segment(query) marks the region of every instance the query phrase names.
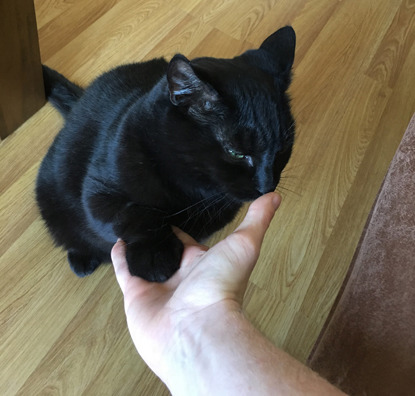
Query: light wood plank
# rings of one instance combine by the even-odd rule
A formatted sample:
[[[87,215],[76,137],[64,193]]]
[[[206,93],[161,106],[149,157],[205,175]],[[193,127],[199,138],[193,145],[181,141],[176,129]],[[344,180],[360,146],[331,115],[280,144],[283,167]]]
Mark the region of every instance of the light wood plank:
[[[402,68],[415,39],[415,2],[409,0],[402,2],[397,12],[394,19],[382,41],[377,52],[374,56],[367,72],[369,76],[391,87],[394,86],[401,73]]]
[[[40,20],[47,20],[49,16],[56,15],[52,18],[48,22],[39,27],[39,40],[41,48],[41,56],[44,63],[55,53],[71,41],[83,31],[100,18],[108,11],[112,9],[117,2],[117,0],[110,1],[106,0],[99,0],[95,1],[76,1],[71,6],[65,5],[65,2],[54,2],[54,7],[45,7],[44,2],[38,2],[39,11],[38,15]]]

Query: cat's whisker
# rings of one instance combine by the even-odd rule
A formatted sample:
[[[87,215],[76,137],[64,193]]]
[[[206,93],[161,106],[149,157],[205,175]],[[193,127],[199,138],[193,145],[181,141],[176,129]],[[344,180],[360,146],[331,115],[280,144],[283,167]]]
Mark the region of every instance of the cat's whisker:
[[[220,216],[222,212],[232,205],[232,201],[227,200],[225,196],[221,196],[214,204],[219,205],[222,201],[222,206],[218,208],[219,209],[214,212],[208,212],[209,214],[209,220],[204,224],[203,229],[205,230],[208,225],[210,224]]]
[[[302,194],[299,193],[293,190],[281,185],[278,185],[276,189],[279,193],[283,193],[288,192],[297,196],[298,197],[302,197]]]
[[[287,167],[283,170],[282,174],[290,173],[294,170],[300,169],[305,167],[304,166],[303,164],[299,164],[293,165],[295,164],[288,163]]]
[[[293,129],[294,128],[296,124],[295,121],[284,131],[286,132],[290,132],[292,128]]]
[[[209,224],[213,221],[213,219],[209,210],[212,206],[216,205],[222,200],[226,198],[220,192],[209,197],[198,202],[199,206],[201,204],[204,206],[200,210],[194,205],[184,210],[190,209],[194,209],[188,212],[188,214],[185,222],[181,224],[181,228],[185,228],[190,221],[196,217],[200,217],[207,212],[209,216],[209,220],[205,223],[204,227]]]
[[[218,198],[216,197],[220,194],[218,193],[216,193],[197,202],[185,208],[174,213],[170,214],[164,217],[167,218],[173,217],[175,216],[185,212],[201,204],[203,204],[213,198]]]
[[[218,205],[222,202],[220,201],[225,201],[226,203],[226,199],[225,196],[222,195],[218,197],[217,196],[216,200],[212,201],[209,205],[205,206],[201,212],[200,211],[200,215],[204,215],[206,213],[208,214],[209,218],[205,223],[204,226],[204,228],[208,225],[212,223],[217,217],[216,216],[212,217],[212,213],[215,216],[217,212],[211,213],[213,212],[209,210],[212,206]]]
[[[212,217],[212,212],[208,212],[209,214],[209,221],[205,224],[207,225],[212,223],[218,216],[223,210],[223,207],[228,205],[229,202],[226,200],[224,196],[220,198],[222,199],[217,200],[216,205],[218,205],[222,203],[222,206],[218,208],[218,210],[213,214],[216,216]],[[221,202],[222,201],[224,202]]]
[[[296,176],[288,175],[281,175],[280,180],[280,184],[285,185],[288,183],[289,184],[293,184],[297,182],[300,178]]]

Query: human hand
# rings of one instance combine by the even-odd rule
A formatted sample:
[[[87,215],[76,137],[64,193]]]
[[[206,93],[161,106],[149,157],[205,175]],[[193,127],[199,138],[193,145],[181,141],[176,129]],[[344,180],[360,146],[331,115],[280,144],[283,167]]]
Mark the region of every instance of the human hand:
[[[265,233],[281,200],[280,196],[274,193],[269,193],[259,198],[251,204],[244,220],[233,233],[210,249],[198,243],[188,235],[179,230],[175,230],[177,235],[185,245],[180,268],[166,283],[152,283],[130,275],[125,257],[125,244],[119,240],[112,250],[112,258],[117,279],[123,293],[128,326],[134,343],[139,353],[153,371],[164,381],[167,377],[172,363],[170,359],[176,359],[181,342],[181,335],[190,328],[194,329],[208,323],[212,325],[224,315],[232,311],[240,311],[243,297],[250,276],[258,258]]]

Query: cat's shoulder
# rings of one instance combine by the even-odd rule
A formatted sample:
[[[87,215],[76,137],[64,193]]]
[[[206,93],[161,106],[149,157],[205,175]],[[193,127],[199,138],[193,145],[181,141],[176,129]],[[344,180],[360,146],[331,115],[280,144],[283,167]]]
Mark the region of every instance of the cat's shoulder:
[[[124,94],[128,91],[139,89],[142,91],[149,91],[166,73],[168,62],[163,58],[157,58],[143,62],[139,62],[120,65],[104,73],[93,81],[89,88],[92,90],[109,90],[107,89],[117,90]]]

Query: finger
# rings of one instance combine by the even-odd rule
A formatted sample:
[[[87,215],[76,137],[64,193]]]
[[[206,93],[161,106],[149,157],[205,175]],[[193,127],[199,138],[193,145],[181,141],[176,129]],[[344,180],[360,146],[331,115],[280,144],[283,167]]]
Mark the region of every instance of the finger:
[[[130,274],[126,258],[126,243],[119,239],[112,249],[111,254],[113,264],[117,281],[124,296],[124,301],[125,311],[128,313],[130,307],[133,301],[135,301],[138,297],[143,295],[153,284],[143,279]]]
[[[188,234],[183,231],[177,227],[173,226],[173,230],[176,235],[183,243],[185,248],[185,253],[184,251],[183,257],[187,256],[192,257],[196,254],[198,254],[201,252],[205,252],[210,249],[209,248],[208,246],[201,244],[198,242]]]
[[[131,275],[129,271],[127,262],[126,257],[126,244],[122,240],[118,240],[116,244],[113,247],[111,253],[112,262],[114,267],[116,278],[120,286],[122,292],[125,294],[126,288],[128,281],[131,277]]]
[[[255,244],[260,245],[274,215],[281,202],[281,197],[276,193],[269,193],[262,196],[253,202],[252,202],[244,219],[234,232],[239,233],[246,233],[255,238]]]
[[[241,260],[249,258],[252,262],[257,260],[264,237],[274,215],[281,202],[281,197],[276,193],[268,193],[254,201],[250,206],[244,219],[234,232],[229,237],[230,242],[239,254],[244,256],[237,258]],[[238,245],[241,249],[237,249]]]
[[[196,260],[194,259],[210,249],[207,246],[200,244],[188,234],[178,228],[173,226],[173,230],[176,235],[183,243],[185,248],[183,252],[180,268],[177,272],[180,276],[185,277],[187,273],[191,270],[188,266]]]
[[[199,244],[197,241],[188,234],[179,228],[174,226],[172,226],[173,231],[178,238],[182,241],[185,246],[188,245],[194,245],[198,246]]]

